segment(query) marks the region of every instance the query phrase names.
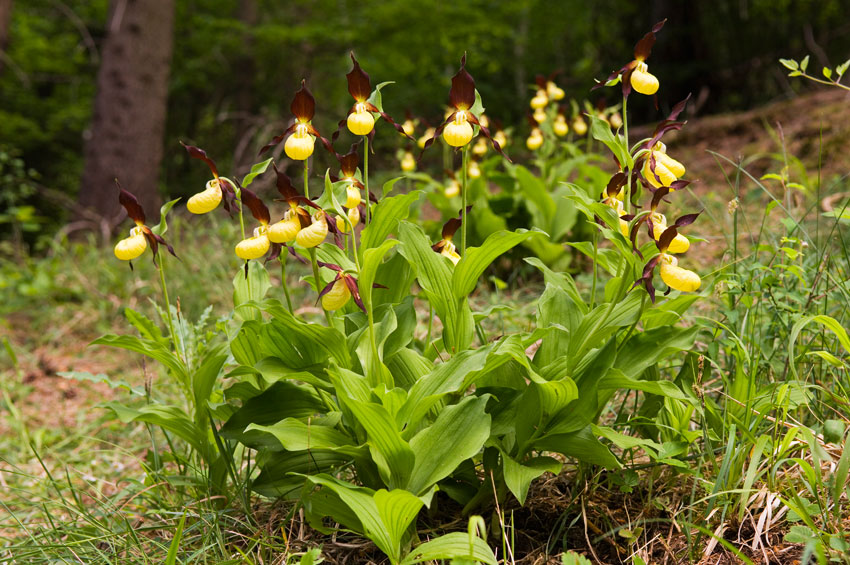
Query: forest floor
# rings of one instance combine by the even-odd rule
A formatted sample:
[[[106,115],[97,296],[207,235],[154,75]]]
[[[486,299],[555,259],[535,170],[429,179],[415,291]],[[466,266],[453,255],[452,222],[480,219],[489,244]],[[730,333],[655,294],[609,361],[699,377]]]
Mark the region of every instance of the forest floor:
[[[57,375],[65,370],[122,375],[121,379],[141,388],[149,375],[136,356],[116,350],[86,346],[109,326],[122,331],[125,322],[118,314],[106,319],[90,313],[75,313],[75,303],[47,317],[41,311],[17,311],[0,320],[0,331],[17,357],[17,366],[3,368],[4,395],[0,417],[0,477],[0,542],[25,534],[8,514],[24,507],[26,490],[45,478],[49,469],[71,468],[67,481],[90,489],[92,501],[120,493],[125,476],[143,480],[142,463],[149,447],[144,430],[131,433],[109,421],[96,405],[125,392],[102,384],[67,380]],[[728,222],[720,218],[728,202],[734,200],[738,162],[754,177],[740,180],[739,199],[759,186],[754,180],[769,172],[785,175],[786,181],[763,180],[777,199],[797,198],[793,191],[783,194],[789,182],[798,183],[814,194],[819,184],[815,172],[819,170],[824,194],[833,192],[825,188],[850,170],[850,95],[831,89],[749,111],[694,119],[680,132],[665,137],[669,152],[688,166],[689,177],[700,180],[692,186],[692,205],[706,208],[720,220],[699,224],[703,243],[697,243],[691,261],[704,264],[717,259],[727,250]],[[628,536],[611,532],[640,520],[655,520],[658,528],[642,535],[641,553],[653,563],[673,564],[689,542],[677,521],[677,512],[691,496],[694,486],[670,470],[654,469],[641,475],[632,492],[598,487],[577,507],[572,471],[537,482],[526,506],[502,509],[517,522],[516,563],[561,563],[547,554],[546,547],[569,546],[600,562],[617,563],[637,551]],[[744,552],[756,563],[787,564],[799,559],[800,547],[782,542],[783,530],[767,531],[748,520],[717,533]],[[257,512],[282,521],[268,524],[269,529],[289,528],[294,546],[324,544],[326,561],[333,563],[360,563],[379,556],[345,536],[318,539],[315,533],[298,534],[297,520],[285,520],[266,502]],[[720,544],[711,544],[711,550],[699,556],[699,563],[723,564],[740,562]],[[829,211],[834,195],[817,200],[822,211]],[[29,456],[27,444],[33,444],[42,460]],[[447,526],[435,515],[435,532]],[[748,199],[750,206],[763,206],[764,199]],[[523,300],[507,294],[508,302]],[[45,491],[33,497],[51,496]],[[655,483],[664,490],[653,492]]]

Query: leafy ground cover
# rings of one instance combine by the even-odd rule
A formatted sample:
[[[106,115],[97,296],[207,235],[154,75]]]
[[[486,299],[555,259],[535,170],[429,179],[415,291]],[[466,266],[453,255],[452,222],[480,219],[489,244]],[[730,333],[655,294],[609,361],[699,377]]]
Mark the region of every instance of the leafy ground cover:
[[[456,271],[429,244],[448,239],[439,227],[467,203],[449,191],[454,179],[411,176],[411,186],[381,202],[401,202],[416,190],[427,191],[429,204],[417,212],[428,233],[411,223],[365,235],[349,254],[322,243],[318,260],[344,265],[343,273],[313,264],[289,261],[286,272],[236,260],[229,244],[245,235],[236,222],[171,214],[166,238],[177,250],[189,249],[204,261],[167,261],[171,310],[162,310],[157,268],[145,258],[132,270],[104,265],[104,250],[89,242],[56,242],[47,257],[3,261],[4,361],[0,519],[3,559],[19,562],[313,563],[412,562],[423,558],[531,563],[737,563],[840,562],[847,559],[848,383],[846,167],[837,151],[846,130],[813,114],[782,125],[785,141],[769,117],[789,112],[786,108],[690,124],[668,146],[702,182],[680,187],[666,216],[702,208],[701,220],[690,226],[688,262],[703,278],[701,293],[658,296],[656,306],[631,286],[643,267],[620,232],[621,217],[574,193],[573,223],[563,233],[576,252],[548,255],[574,275],[527,267],[508,254],[487,270],[469,266],[501,237],[504,252],[532,237],[508,224],[475,232],[488,219],[478,209],[503,210],[499,197],[517,191],[510,214],[553,231],[553,219],[529,197],[536,185],[521,169],[482,160],[483,177],[498,188],[493,199],[471,188],[470,230],[451,239],[460,251]],[[405,278],[404,262],[432,267],[415,273],[421,293],[394,302],[369,284],[358,286],[365,314],[351,302],[331,310],[315,293],[349,272],[367,281],[383,268]],[[129,320],[170,371],[126,348],[86,347],[101,334],[124,334]],[[291,413],[259,420],[253,404],[275,412],[304,390],[291,382],[315,386],[306,423]],[[555,378],[562,327],[587,338],[566,378]],[[252,343],[286,344],[317,331],[325,354],[300,341],[296,351],[251,358]],[[562,162],[578,155],[544,127],[537,159]],[[601,155],[592,166],[548,173],[565,182],[617,173]],[[201,394],[173,376],[186,368],[221,379]],[[423,385],[458,362],[471,358],[458,385]],[[347,199],[347,187],[327,179],[323,206],[337,211]],[[825,140],[796,146],[786,133],[814,123]],[[422,374],[409,386],[380,386],[390,374],[418,366]],[[587,366],[622,384],[588,394]],[[624,313],[608,340],[593,307]],[[452,424],[473,437],[483,419],[494,422],[475,445],[454,441]],[[595,234],[594,213],[606,221],[605,243],[590,250],[583,235]],[[570,419],[588,397],[605,398],[586,421]],[[606,347],[615,347],[618,373],[600,365]],[[369,427],[402,414],[411,428]],[[558,425],[560,442],[543,443],[537,432]],[[827,107],[831,94],[800,101],[798,107]],[[460,386],[483,366],[494,371],[473,386]],[[392,231],[402,252],[380,261],[391,249],[383,242]],[[376,232],[389,205],[377,204],[370,227]],[[486,273],[481,285],[456,274]],[[439,273],[454,277],[444,297]],[[275,331],[289,331],[288,340],[263,339]],[[351,347],[337,348],[335,331],[346,337]],[[275,402],[256,401],[286,386]],[[216,348],[224,335],[233,359]],[[545,163],[533,171],[549,186]],[[524,413],[541,417],[522,428]],[[443,459],[453,459],[448,473],[440,471]],[[291,468],[307,479],[293,483]],[[646,259],[656,243],[642,244]],[[529,246],[539,257],[549,249]]]

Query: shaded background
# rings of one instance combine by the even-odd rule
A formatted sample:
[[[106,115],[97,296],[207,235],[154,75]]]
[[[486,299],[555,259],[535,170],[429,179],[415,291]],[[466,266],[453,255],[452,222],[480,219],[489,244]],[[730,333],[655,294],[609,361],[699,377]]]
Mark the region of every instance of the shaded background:
[[[636,122],[652,120],[690,92],[696,98],[690,116],[746,109],[811,88],[802,81],[789,82],[777,58],[812,56],[811,73],[830,63],[833,67],[850,56],[850,0],[715,0],[711,2],[601,0],[597,1],[479,1],[397,0],[393,1],[143,0],[161,11],[138,32],[139,49],[145,46],[145,26],[160,34],[167,31],[167,14],[174,13],[172,64],[156,66],[168,76],[164,135],[152,141],[161,148],[162,161],[158,168],[139,163],[134,152],[124,151],[119,176],[135,179],[129,189],[176,197],[197,193],[208,176],[197,161],[190,164],[177,140],[199,144],[218,160],[221,171],[244,171],[256,158],[256,150],[287,126],[291,98],[303,76],[318,101],[315,125],[328,137],[351,104],[344,76],[350,68],[348,53],[352,48],[373,82],[397,81],[384,91],[385,108],[400,121],[408,110],[435,123],[442,116],[450,82],[464,50],[489,114],[523,133],[534,76],[559,71],[557,82],[566,90],[568,99],[619,102],[610,88],[589,93],[594,81],[630,60],[634,43],[657,21],[668,17],[649,62],[651,71],[662,79],[658,111],[646,97],[631,106]],[[11,209],[28,242],[81,215],[73,204],[95,187],[82,181],[85,166],[84,147],[96,134],[92,126],[99,67],[111,49],[106,41],[115,10],[133,10],[141,0],[0,0],[0,46],[5,45],[0,68],[0,234],[5,238],[12,228]],[[400,139],[381,127],[377,145],[397,148]],[[112,110],[131,106],[125,99],[100,100]],[[318,151],[314,171],[328,167],[327,155]],[[393,166],[393,151],[385,151],[380,166]],[[351,140],[344,134],[336,149],[343,150]],[[162,96],[143,91],[149,99]]]

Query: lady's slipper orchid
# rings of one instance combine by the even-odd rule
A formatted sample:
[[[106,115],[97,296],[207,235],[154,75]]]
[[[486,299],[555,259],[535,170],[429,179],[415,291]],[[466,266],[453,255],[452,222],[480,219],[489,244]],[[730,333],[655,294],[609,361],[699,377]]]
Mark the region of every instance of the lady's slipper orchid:
[[[665,144],[658,140],[652,148],[645,160],[642,169],[642,173],[645,179],[653,186],[657,188],[666,187],[671,187],[672,184],[685,174],[686,169],[680,162],[667,155]]]
[[[119,202],[125,209],[128,215],[137,224],[130,230],[130,236],[119,241],[114,248],[114,254],[118,259],[130,262],[129,264],[132,270],[131,261],[139,257],[146,250],[149,245],[153,254],[153,259],[155,266],[159,244],[165,245],[171,254],[177,257],[171,245],[166,242],[161,236],[154,233],[149,227],[145,225],[146,217],[143,209],[134,195],[119,186]]]
[[[296,242],[301,246],[305,248],[312,248],[317,246],[324,241],[329,231],[328,220],[324,211],[319,211],[312,215],[312,223],[306,227],[300,230],[296,236]]]
[[[656,267],[660,265],[660,272],[662,280],[669,288],[683,292],[693,292],[699,289],[701,282],[699,275],[694,272],[678,266],[678,259],[668,253],[671,242],[679,235],[676,224],[666,229],[655,243],[660,253],[646,264],[640,278],[635,282],[635,286],[643,284],[654,303],[655,298],[655,290],[652,284],[653,273]],[[691,223],[692,219],[685,223]],[[676,222],[682,221],[683,217]]]
[[[563,107],[560,108],[552,126],[554,132],[556,136],[561,137],[566,136],[569,131],[569,126],[567,122]]]
[[[247,260],[256,259],[262,257],[269,251],[271,243],[268,236],[268,232],[270,220],[270,215],[269,210],[256,194],[249,190],[242,188],[240,192],[242,202],[251,212],[253,216],[261,225],[253,230],[253,236],[242,240],[237,245],[235,249],[236,255],[242,259]]]
[[[213,175],[213,179],[207,182],[205,190],[190,197],[187,203],[187,208],[190,213],[197,214],[203,214],[213,211],[223,199],[225,211],[230,212],[235,195],[232,181],[219,175],[215,162],[207,156],[205,151],[197,147],[181,143],[192,158],[201,160],[207,164]]]
[[[323,308],[328,311],[338,310],[342,308],[353,298],[358,307],[365,312],[365,307],[361,299],[357,279],[343,270],[339,265],[319,261],[318,265],[332,270],[336,272],[335,278],[328,283],[319,293]],[[373,284],[373,288],[387,288],[382,285],[378,284]]]
[[[546,92],[548,97],[552,100],[556,101],[561,100],[565,97],[565,93],[563,89],[558,86],[551,78],[546,82]]]
[[[411,172],[416,170],[417,163],[415,158],[413,154],[409,151],[405,151],[400,161],[400,167],[403,172]]]
[[[353,69],[346,75],[349,93],[355,100],[354,106],[349,110],[346,120],[340,122],[337,132],[331,137],[334,141],[337,137],[344,123],[354,135],[363,136],[371,134],[374,130],[376,114],[390,124],[400,133],[413,140],[411,136],[402,125],[397,124],[390,116],[368,101],[372,89],[369,76],[360,66],[353,53],[349,53],[353,63]],[[412,121],[410,127],[412,131]]]
[[[645,61],[649,58],[651,51],[656,39],[656,35],[663,27],[667,19],[655,24],[651,30],[634,47],[634,59],[620,69],[611,73],[605,83],[597,84],[594,89],[610,84],[616,84],[617,79],[621,80],[623,96],[628,96],[633,90],[646,95],[654,95],[659,87],[659,80],[648,71],[648,67]]]
[[[273,164],[276,175],[276,187],[283,198],[277,200],[287,202],[290,207],[286,212],[283,219],[269,226],[267,236],[272,243],[288,243],[294,240],[302,228],[309,226],[312,222],[310,212],[304,208],[308,206],[320,210],[316,204],[304,196],[300,195],[294,187],[290,178]]]
[[[457,251],[456,247],[452,241],[455,234],[462,224],[463,211],[461,210],[458,216],[447,221],[442,228],[442,239],[431,247],[432,249],[447,258],[455,265],[459,262],[461,258]],[[468,206],[466,212],[468,213],[472,206]]]
[[[579,114],[573,121],[573,129],[575,133],[579,136],[585,136],[588,131],[588,127],[586,121]]]
[[[259,151],[261,155],[273,146],[277,145],[286,138],[284,149],[286,154],[290,159],[301,161],[308,159],[314,151],[315,139],[318,138],[329,152],[334,153],[333,148],[328,140],[321,136],[311,122],[315,114],[315,100],[306,86],[306,81],[302,80],[301,87],[296,93],[290,107],[292,113],[295,117],[295,122],[281,134],[277,136]]]
[[[450,103],[454,110],[449,115],[441,126],[436,129],[432,137],[425,142],[423,150],[428,148],[442,133],[444,140],[452,147],[462,147],[469,143],[474,135],[473,124],[478,125],[482,134],[491,141],[495,150],[504,157],[509,160],[498,143],[493,140],[487,127],[483,126],[478,117],[470,110],[475,103],[476,94],[474,78],[465,70],[466,56],[465,53],[461,60],[461,68],[453,78],[450,93]]]

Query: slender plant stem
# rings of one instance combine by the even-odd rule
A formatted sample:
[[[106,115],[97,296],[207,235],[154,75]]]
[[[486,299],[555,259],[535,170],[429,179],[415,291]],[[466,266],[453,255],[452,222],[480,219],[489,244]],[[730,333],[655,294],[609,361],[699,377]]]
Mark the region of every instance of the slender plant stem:
[[[369,174],[368,162],[369,154],[369,141],[368,136],[363,136],[364,142],[364,161],[363,180],[365,195],[365,225],[368,226],[370,222],[370,203],[369,180],[368,182]]]
[[[280,256],[279,259],[281,270],[281,283],[287,304],[289,312],[293,314],[293,309],[289,290],[288,288],[286,272],[286,261],[284,256]]]
[[[240,224],[242,239],[245,239],[246,235],[245,228],[243,212],[243,208],[241,196],[241,188],[237,187],[237,185],[228,179],[222,179],[231,184],[235,189],[237,201],[239,202],[238,209]],[[221,178],[218,182],[222,182]]]
[[[461,235],[461,256],[465,256],[467,241],[466,235],[467,231],[466,211],[467,207],[467,194],[468,176],[467,174],[469,143],[462,148],[462,184],[461,189],[462,203],[461,216],[462,214]]]
[[[592,232],[593,257],[592,274],[592,286],[590,300],[590,310],[594,309],[596,296],[598,271],[597,264],[598,242],[598,230],[594,224]]]
[[[628,99],[625,95],[623,98],[623,129],[626,153],[629,154],[630,149],[628,127],[628,116],[627,103]],[[632,172],[630,169],[627,173],[627,177],[626,192],[624,201],[626,214],[630,214],[632,181]]]
[[[159,270],[161,286],[165,303],[166,318],[168,323],[172,345],[178,357],[185,365],[185,360],[183,355],[181,355],[170,309],[170,302],[168,294],[166,280],[164,272],[164,257],[161,256],[157,265],[158,272]],[[185,381],[180,381],[184,390],[184,394],[191,410],[194,412],[194,397],[189,383]]]
[[[316,247],[309,248],[309,252],[311,259],[315,289],[317,293],[321,292],[321,279],[319,273],[319,268],[317,262],[317,256]],[[304,160],[304,191],[305,197],[309,199],[309,179],[308,160]],[[330,327],[333,327],[333,322],[330,313],[322,308],[327,322]]]

